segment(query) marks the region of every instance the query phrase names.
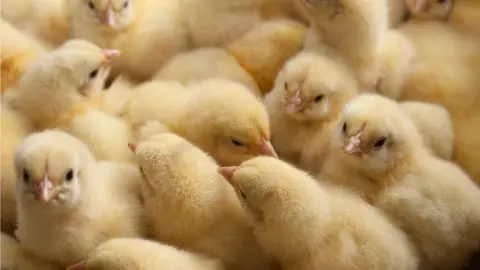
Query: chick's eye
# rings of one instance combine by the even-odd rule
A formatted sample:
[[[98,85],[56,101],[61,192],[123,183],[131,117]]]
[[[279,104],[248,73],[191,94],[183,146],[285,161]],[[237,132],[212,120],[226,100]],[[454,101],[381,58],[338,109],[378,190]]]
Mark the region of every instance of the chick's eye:
[[[143,166],[139,166],[139,169],[142,176],[143,177],[145,178],[145,173],[142,167]]]
[[[231,143],[235,146],[240,147],[245,146],[245,144],[235,139],[231,139]]]
[[[315,97],[314,102],[320,102],[324,97],[323,93],[322,95],[319,95]]]
[[[89,78],[92,79],[93,79],[98,75],[99,69],[97,69],[93,70],[93,71],[89,73]]]
[[[22,179],[24,183],[28,184],[30,180],[28,172],[24,169],[22,173]]]
[[[93,2],[91,0],[90,2],[89,0],[88,5],[91,10],[94,10],[95,8],[95,6]]]
[[[342,129],[343,133],[346,133],[347,129],[347,124],[345,121],[343,125],[342,124]]]
[[[125,2],[123,6],[123,8],[127,8],[129,4],[129,1],[128,0],[126,1]]]
[[[247,199],[247,198],[244,192],[242,191],[239,192],[242,199],[242,200],[246,201]]]
[[[381,137],[379,138],[375,141],[374,146],[376,148],[380,148],[384,146],[386,142],[387,138],[385,137]]]
[[[72,181],[74,176],[74,172],[73,169],[69,169],[65,176],[65,181],[70,182]]]
[[[438,0],[437,2],[441,4],[444,4],[448,1],[446,0]]]

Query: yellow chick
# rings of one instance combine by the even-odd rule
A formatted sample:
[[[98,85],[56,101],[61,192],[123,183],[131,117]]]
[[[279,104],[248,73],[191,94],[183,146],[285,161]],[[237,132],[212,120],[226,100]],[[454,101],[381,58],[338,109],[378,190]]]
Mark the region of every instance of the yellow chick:
[[[416,255],[406,236],[389,222],[381,213],[355,196],[343,190],[320,185],[305,173],[284,162],[268,157],[259,157],[245,162],[240,167],[222,167],[220,171],[237,192],[239,198],[254,224],[255,234],[265,251],[271,256],[279,260],[284,270],[308,270],[335,269],[354,270],[417,269],[417,260]]]
[[[405,0],[408,10],[413,18],[423,20],[447,20],[451,14],[454,4],[454,0]]]
[[[272,136],[272,144],[281,158],[306,170],[314,172],[320,167],[328,149],[330,133],[345,102],[357,94],[357,85],[354,75],[340,63],[328,57],[319,54],[304,52],[288,61],[284,68],[279,74],[274,88],[265,98],[264,102],[268,111],[270,119]]]
[[[326,180],[353,190],[382,211],[396,224],[408,234],[415,245],[421,257],[420,269],[460,269],[468,261],[470,254],[480,247],[480,190],[468,176],[456,165],[433,156],[424,146],[420,135],[414,124],[402,108],[394,101],[379,95],[364,94],[351,101],[345,106],[340,123],[335,133],[329,158],[324,166],[320,181]]]
[[[61,267],[51,262],[45,261],[32,255],[24,250],[18,241],[12,237],[3,233],[2,232],[0,241],[1,245],[1,256],[0,254],[1,262],[1,268],[5,270],[61,270]]]
[[[114,48],[122,51],[122,55],[117,60],[114,66],[114,73],[125,72],[136,80],[142,81],[151,79],[158,70],[174,55],[189,48],[188,34],[183,21],[181,5],[184,1],[143,0],[69,0],[69,5],[71,16],[72,37],[85,39],[103,48]]]
[[[1,92],[2,94],[8,89],[17,87],[20,79],[27,69],[45,50],[44,46],[35,39],[23,33],[4,19],[0,19],[0,29],[2,37],[0,40],[1,52],[0,60],[1,72]]]
[[[87,146],[80,140],[66,133],[52,130],[34,134],[27,138],[19,148],[15,157],[15,166],[18,179],[17,184],[18,227],[16,235],[23,247],[34,255],[59,264],[63,267],[73,264],[83,259],[99,244],[109,239],[119,237],[141,237],[145,233],[144,226],[143,206],[140,199],[140,175],[136,167],[132,165],[112,162],[97,162]]]
[[[440,158],[448,160],[452,160],[454,136],[453,131],[453,124],[449,112],[441,106],[422,102],[402,102],[400,105],[404,111],[408,114],[416,126],[422,137],[424,145],[431,150],[433,154]]]
[[[172,246],[162,244],[147,240],[130,238],[117,238],[105,242],[101,244],[90,253],[86,260],[78,263],[67,268],[67,270],[85,270],[89,269],[104,270],[144,270],[148,269],[175,270],[223,270],[224,268],[218,261],[196,254],[183,251]]]
[[[362,89],[370,92],[375,90],[392,98],[396,98],[405,80],[405,76],[411,67],[410,63],[413,58],[413,49],[407,39],[399,34],[394,29],[389,30],[387,18],[388,14],[386,1],[368,0],[309,1],[305,0],[298,0],[300,5],[308,16],[311,24],[311,35],[316,35],[321,44],[316,44],[312,46],[327,46],[333,51],[328,54],[336,54],[345,59],[356,75]]]
[[[163,133],[151,137],[137,145],[129,145],[136,155],[144,180],[142,188],[146,211],[155,239],[194,252],[198,252],[222,260],[228,269],[257,270],[273,269],[270,260],[265,256],[256,240],[233,190],[223,179],[221,175],[217,172],[218,166],[212,158],[198,148],[179,136],[169,133]]]
[[[155,77],[156,80],[171,80],[178,81],[186,85],[211,78],[223,78],[241,83],[248,87],[256,95],[261,97],[261,93],[255,80],[236,60],[231,54],[220,48],[208,47],[210,48],[203,48],[179,54],[171,59],[157,74]]]
[[[16,227],[16,222],[17,218],[16,211],[15,188],[16,179],[14,165],[13,161],[15,152],[25,137],[34,131],[33,126],[21,115],[2,103],[0,110],[0,121],[1,127],[0,131],[1,153],[1,187],[0,191],[1,207],[1,231],[9,234],[13,234]]]
[[[118,161],[133,161],[133,155],[122,147],[132,139],[133,135],[130,127],[119,118],[107,114],[97,109],[101,106],[98,96],[101,92],[111,64],[115,57],[120,53],[116,50],[102,49],[86,41],[78,40],[70,40],[62,47],[43,56],[26,72],[20,84],[17,97],[12,102],[12,106],[23,114],[39,129],[58,128],[75,136],[86,142],[98,159]]]
[[[418,52],[410,76],[403,89],[400,100],[421,101],[438,104],[446,108],[452,117],[455,137],[453,159],[480,184],[480,137],[474,135],[480,124],[480,113],[477,108],[480,104],[478,96],[480,81],[479,71],[480,65],[480,41],[477,37],[464,35],[458,32],[453,28],[441,22],[423,22],[413,21],[401,27],[401,31],[413,41]]]
[[[262,155],[277,156],[271,144],[268,115],[266,109],[258,98],[246,87],[239,83],[223,79],[208,79],[197,83],[194,83],[185,88],[179,83],[159,82],[148,83],[137,89],[124,115],[126,121],[132,123],[138,135],[138,130],[149,121],[158,121],[167,126],[170,131],[185,138],[212,156],[220,165],[237,165],[253,156]],[[168,85],[173,85],[174,90]]]

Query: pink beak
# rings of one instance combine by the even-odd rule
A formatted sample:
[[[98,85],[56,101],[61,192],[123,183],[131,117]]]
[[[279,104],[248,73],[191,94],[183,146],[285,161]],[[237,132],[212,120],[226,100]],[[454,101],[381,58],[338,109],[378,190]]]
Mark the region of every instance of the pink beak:
[[[289,101],[286,110],[287,108],[287,113],[292,114],[297,113],[302,103],[302,101],[300,97],[300,90],[297,90],[294,95]]]
[[[348,154],[359,154],[364,153],[364,151],[362,147],[362,141],[360,137],[361,135],[361,133],[358,134],[353,136],[347,139],[344,146],[344,151]]]
[[[218,172],[230,183],[231,183],[231,181],[235,172],[238,168],[237,166],[231,166],[227,167],[222,167],[218,168]]]
[[[128,146],[131,151],[135,154],[136,152],[137,145],[132,143],[128,143]]]
[[[272,145],[270,141],[266,139],[264,139],[262,140],[261,149],[261,154],[268,156],[272,156],[273,157],[278,158],[278,156]]]
[[[109,6],[102,12],[101,17],[101,21],[104,25],[105,24],[110,27],[114,26],[116,23],[115,14],[112,7],[110,6]]]
[[[82,262],[77,263],[66,268],[66,270],[86,270],[86,262],[84,261],[80,261]]]
[[[426,0],[416,0],[415,5],[414,12],[416,12],[429,11],[425,9],[426,5]]]
[[[110,66],[114,59],[115,58],[120,55],[120,51],[115,49],[104,49],[103,48],[102,53],[104,57],[103,65],[108,66]]]
[[[39,197],[40,201],[45,202],[49,202],[53,197],[53,184],[50,179],[49,180],[48,174],[45,174],[43,179],[38,182],[37,183],[37,189],[39,193]]]

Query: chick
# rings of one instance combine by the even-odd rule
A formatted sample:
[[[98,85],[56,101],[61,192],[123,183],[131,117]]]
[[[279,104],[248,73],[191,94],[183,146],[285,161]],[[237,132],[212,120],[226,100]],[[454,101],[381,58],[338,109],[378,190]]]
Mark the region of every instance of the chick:
[[[426,20],[447,20],[451,13],[454,5],[454,1],[452,0],[405,0],[408,9],[413,18],[417,19]]]
[[[138,138],[138,131],[149,121],[159,121],[172,132],[183,137],[214,157],[217,162],[222,165],[238,165],[243,161],[257,155],[266,155],[277,156],[271,144],[268,115],[266,109],[258,98],[250,92],[248,88],[239,83],[217,78],[194,83],[185,88],[180,83],[162,82],[147,83],[139,88],[127,107],[124,118],[133,125]]]
[[[35,39],[23,33],[4,19],[0,19],[0,25],[2,36],[0,40],[1,52],[0,60],[1,70],[1,91],[2,93],[8,89],[17,87],[21,77],[25,72],[26,70],[45,50],[44,46]]]
[[[196,82],[211,78],[223,78],[238,82],[243,84],[251,89],[254,94],[261,96],[259,88],[254,78],[237,62],[235,58],[223,49],[211,47],[212,48],[203,48],[179,54],[171,59],[156,75],[154,79],[163,80],[173,80],[182,82],[183,84],[187,84]],[[208,62],[208,66],[204,65]]]
[[[25,74],[20,84],[17,97],[12,102],[12,106],[18,110],[34,124],[39,130],[51,128],[58,128],[75,136],[86,142],[99,160],[132,161],[134,156],[127,150],[120,146],[127,144],[133,136],[130,127],[120,119],[98,110],[99,104],[98,97],[102,89],[112,61],[120,53],[115,50],[102,49],[88,42],[80,40],[71,40],[60,48],[39,58]]]
[[[78,270],[87,269],[108,270],[112,269],[119,270],[140,270],[151,269],[174,270],[182,269],[183,270],[222,270],[224,269],[220,262],[203,256],[183,251],[174,247],[147,240],[130,238],[117,238],[105,242],[101,244],[90,253],[86,260],[78,263],[67,268],[67,270]]]
[[[262,251],[254,236],[251,228],[232,188],[225,182],[217,171],[218,166],[212,158],[181,137],[170,133],[165,133],[152,136],[138,145],[129,145],[135,153],[143,176],[143,195],[145,202],[145,208],[148,214],[149,224],[153,229],[153,235],[158,240],[193,252],[197,252],[223,260],[228,269],[259,269],[272,269],[272,264]]]
[[[45,261],[32,255],[24,250],[18,241],[10,236],[2,233],[0,241],[1,243],[1,268],[5,270],[61,270],[61,267],[51,262]]]
[[[389,26],[393,28],[394,27],[396,27],[404,22],[405,22],[408,17],[409,14],[407,6],[406,0],[387,0]]]
[[[144,235],[143,208],[140,198],[140,175],[134,165],[109,162],[97,162],[85,143],[74,137],[63,132],[52,130],[34,134],[27,138],[19,148],[15,157],[15,165],[17,176],[17,197],[18,225],[16,235],[23,247],[34,255],[59,264],[63,267],[73,264],[85,258],[98,244],[115,237],[140,237]]]
[[[422,137],[423,142],[426,147],[431,150],[433,154],[440,158],[448,160],[452,160],[454,136],[453,131],[453,124],[450,115],[446,109],[438,105],[420,102],[404,102],[399,104],[404,111],[408,114],[416,126]]]
[[[417,269],[416,255],[405,235],[395,227],[378,211],[346,191],[319,185],[307,174],[281,161],[266,157],[259,157],[245,162],[240,167],[228,167],[219,169],[228,181],[235,189],[239,198],[254,224],[255,233],[265,251],[271,256],[276,258],[282,263],[282,269],[289,270],[344,269]]]
[[[421,259],[420,269],[460,269],[468,261],[469,255],[480,246],[480,190],[468,176],[456,165],[433,156],[424,146],[420,135],[414,124],[398,103],[379,95],[363,94],[345,105],[341,121],[336,129],[329,158],[324,166],[320,180],[326,181],[352,189],[373,205],[382,210],[390,219],[407,233],[419,252]]]
[[[72,37],[85,39],[103,48],[114,48],[120,50],[122,54],[115,63],[113,71],[114,75],[120,72],[125,72],[135,80],[142,81],[151,79],[158,70],[174,55],[189,48],[188,34],[183,21],[181,6],[184,1],[132,0],[69,0],[69,5],[71,16]]]
[[[25,137],[34,131],[33,126],[22,116],[7,106],[6,107],[3,103],[0,109],[0,121],[1,127],[0,131],[1,153],[1,187],[0,191],[1,207],[1,231],[9,234],[13,234],[16,227],[16,222],[17,218],[16,211],[15,188],[16,179],[13,160],[15,152]]]
[[[279,74],[274,89],[266,96],[264,101],[270,117],[273,146],[281,158],[312,172],[316,171],[320,167],[328,149],[331,130],[344,103],[357,94],[357,83],[352,73],[340,63],[324,55],[307,52],[303,52],[287,62],[283,70]]]

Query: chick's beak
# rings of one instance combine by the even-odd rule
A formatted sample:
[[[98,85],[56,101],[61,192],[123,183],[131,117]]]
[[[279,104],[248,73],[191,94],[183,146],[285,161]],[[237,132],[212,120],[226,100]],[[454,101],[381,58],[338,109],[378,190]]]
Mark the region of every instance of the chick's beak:
[[[115,49],[103,49],[102,52],[104,59],[102,63],[103,66],[107,67],[111,66],[112,63],[115,58],[120,55],[120,51]]]
[[[84,270],[88,269],[86,267],[86,262],[84,261],[80,261],[82,262],[77,263],[66,268],[66,270]]]
[[[269,156],[273,157],[278,158],[278,156],[272,145],[270,141],[266,139],[263,139],[260,148],[260,153],[263,155]]]
[[[233,176],[235,172],[238,168],[237,166],[230,166],[228,167],[222,167],[218,168],[218,173],[222,175],[229,183],[231,183]]]
[[[302,103],[302,101],[300,97],[300,90],[297,90],[294,95],[295,96],[291,97],[287,103],[287,108],[286,106],[287,113],[292,114],[298,112]]]
[[[128,146],[131,151],[135,154],[136,152],[137,145],[132,143],[128,143]]]
[[[362,145],[361,133],[360,133],[358,134],[357,134],[348,138],[345,142],[344,147],[344,151],[348,154],[360,154],[364,152]]]
[[[114,26],[116,23],[115,13],[113,10],[112,6],[108,6],[101,14],[101,22],[106,25],[110,27]]]
[[[39,195],[39,199],[43,202],[47,202],[51,200],[52,199],[54,194],[53,189],[54,188],[53,184],[50,179],[49,180],[48,174],[45,174],[42,180],[38,181],[37,184],[37,191]]]

